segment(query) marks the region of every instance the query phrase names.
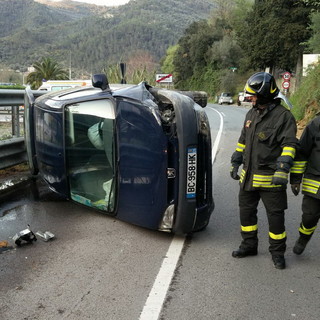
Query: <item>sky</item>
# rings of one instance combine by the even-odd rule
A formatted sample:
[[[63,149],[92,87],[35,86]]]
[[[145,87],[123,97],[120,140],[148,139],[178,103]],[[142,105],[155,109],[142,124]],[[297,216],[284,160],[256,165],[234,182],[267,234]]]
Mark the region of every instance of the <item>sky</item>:
[[[72,0],[74,1],[81,2],[85,3],[98,5],[113,6],[122,5],[127,3],[131,0]],[[62,1],[60,0],[50,0],[53,1]]]

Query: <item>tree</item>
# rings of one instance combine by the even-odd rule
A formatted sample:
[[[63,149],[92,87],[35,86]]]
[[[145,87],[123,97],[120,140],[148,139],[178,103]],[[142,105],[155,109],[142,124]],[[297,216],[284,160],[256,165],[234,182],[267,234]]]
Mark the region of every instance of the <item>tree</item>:
[[[186,30],[183,37],[179,39],[178,45],[173,62],[175,70],[176,80],[176,85],[182,89],[183,89],[186,82],[189,79],[207,65],[207,53],[208,49],[212,44],[214,40],[214,36],[211,27],[207,21],[201,19],[201,21],[192,23]]]
[[[64,80],[69,79],[67,71],[60,67],[57,62],[53,60],[50,58],[44,58],[39,62],[35,62],[33,65],[35,71],[30,73],[27,77],[27,83],[30,84],[33,89],[36,89],[42,84],[43,80]]]
[[[264,69],[269,66],[273,71],[276,67],[291,71],[294,69],[298,59],[304,51],[305,47],[304,43],[310,38],[310,30],[307,28],[311,21],[309,17],[311,9],[303,0],[256,0],[252,11],[249,11],[242,29],[237,30],[238,34],[239,43],[245,52],[251,67],[255,69]]]
[[[174,69],[174,64],[173,62],[175,54],[178,49],[178,45],[174,45],[169,47],[166,52],[166,56],[162,59],[161,64],[161,68],[162,72],[169,73],[173,73]]]
[[[312,31],[312,36],[308,42],[308,46],[313,53],[319,53],[320,51],[320,12],[314,12],[311,17],[312,21],[312,23],[310,27]]]

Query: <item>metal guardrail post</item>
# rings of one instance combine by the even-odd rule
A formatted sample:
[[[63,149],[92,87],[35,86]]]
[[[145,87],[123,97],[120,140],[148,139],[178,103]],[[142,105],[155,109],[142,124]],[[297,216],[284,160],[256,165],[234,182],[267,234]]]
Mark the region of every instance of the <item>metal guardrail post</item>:
[[[20,135],[20,128],[19,111],[19,106],[13,106],[12,109],[12,136],[15,137],[19,137]]]

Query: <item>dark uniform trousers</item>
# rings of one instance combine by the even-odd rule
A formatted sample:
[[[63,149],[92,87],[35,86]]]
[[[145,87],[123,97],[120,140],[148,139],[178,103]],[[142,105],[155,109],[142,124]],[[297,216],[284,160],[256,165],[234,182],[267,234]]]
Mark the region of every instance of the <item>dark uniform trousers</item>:
[[[308,196],[309,195],[304,195],[302,203],[302,223],[299,230],[300,234],[303,238],[310,239],[314,231],[315,230],[320,217],[320,199]]]
[[[265,191],[261,190],[247,191],[240,189],[239,196],[240,220],[242,229],[241,234],[243,239],[240,247],[244,249],[254,249],[258,247],[257,226],[258,219],[257,216],[257,207],[260,200],[261,199],[265,207],[269,225],[269,250],[271,254],[277,255],[283,255],[286,249],[285,223],[284,211],[287,207],[287,195],[286,190],[276,191]],[[257,230],[250,230],[250,226]],[[248,230],[244,231],[248,226]],[[271,232],[272,238],[270,235]]]

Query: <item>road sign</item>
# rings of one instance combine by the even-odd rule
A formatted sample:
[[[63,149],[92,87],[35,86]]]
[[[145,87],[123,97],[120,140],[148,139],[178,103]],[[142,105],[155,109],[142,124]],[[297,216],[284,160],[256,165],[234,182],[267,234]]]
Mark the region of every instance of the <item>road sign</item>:
[[[172,83],[173,81],[172,74],[156,74],[156,82],[161,83]]]
[[[287,81],[289,81],[291,77],[291,74],[289,72],[285,72],[282,76],[283,79]]]
[[[290,82],[288,81],[283,81],[282,86],[284,89],[289,89],[290,85]]]

